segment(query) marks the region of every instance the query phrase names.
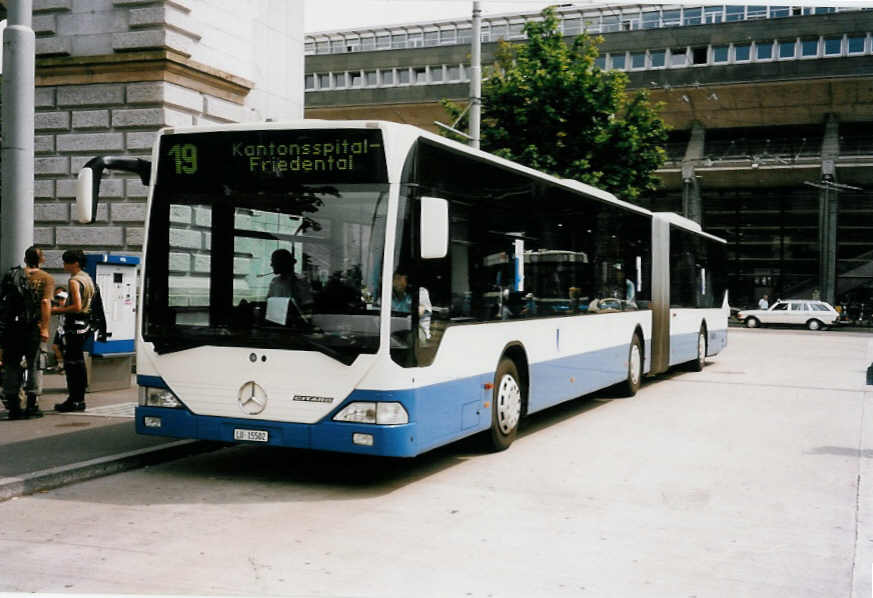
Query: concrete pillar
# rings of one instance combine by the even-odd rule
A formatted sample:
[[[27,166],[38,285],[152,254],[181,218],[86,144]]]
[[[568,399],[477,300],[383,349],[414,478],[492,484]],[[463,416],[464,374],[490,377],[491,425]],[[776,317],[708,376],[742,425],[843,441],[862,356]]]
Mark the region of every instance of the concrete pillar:
[[[699,121],[692,122],[691,134],[681,166],[682,172],[682,206],[683,216],[703,225],[702,213],[702,202],[698,180],[695,174],[695,168],[704,158],[705,129]]]
[[[837,229],[839,190],[828,183],[836,183],[835,163],[839,153],[839,124],[835,114],[829,114],[825,122],[821,153],[822,158],[821,177],[822,186],[819,190],[819,286],[822,299],[832,304],[835,303],[836,279]]]
[[[33,244],[34,140],[34,67],[35,36],[32,26],[32,5],[30,0],[11,0],[8,4],[8,25],[3,33],[3,71],[2,110],[3,136],[2,147],[2,217],[2,232],[0,236],[0,270],[4,271],[22,262],[26,248]]]

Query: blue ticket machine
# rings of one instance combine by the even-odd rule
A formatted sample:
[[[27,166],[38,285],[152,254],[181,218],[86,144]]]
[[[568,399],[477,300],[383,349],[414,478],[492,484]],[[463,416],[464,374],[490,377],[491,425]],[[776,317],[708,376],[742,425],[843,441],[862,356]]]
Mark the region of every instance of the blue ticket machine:
[[[128,388],[131,384],[131,375],[135,346],[137,286],[137,268],[140,262],[139,257],[107,254],[87,254],[85,269],[100,289],[107,326],[107,334],[105,339],[92,338],[84,347],[89,356],[89,391]]]

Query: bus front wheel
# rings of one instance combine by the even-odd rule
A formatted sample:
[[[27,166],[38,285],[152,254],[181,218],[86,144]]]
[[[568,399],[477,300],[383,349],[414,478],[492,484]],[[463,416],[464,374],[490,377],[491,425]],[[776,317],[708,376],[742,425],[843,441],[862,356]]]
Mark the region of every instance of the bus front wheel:
[[[499,364],[495,376],[492,405],[492,416],[491,435],[492,445],[495,450],[500,451],[507,449],[516,438],[519,422],[521,417],[523,397],[521,383],[516,364],[510,358],[502,358]]]

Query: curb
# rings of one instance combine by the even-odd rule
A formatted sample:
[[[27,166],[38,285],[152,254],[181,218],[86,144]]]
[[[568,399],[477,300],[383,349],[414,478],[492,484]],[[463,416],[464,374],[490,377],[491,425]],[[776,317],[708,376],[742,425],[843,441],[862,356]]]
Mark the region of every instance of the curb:
[[[13,498],[126,471],[215,450],[223,445],[212,442],[196,440],[181,440],[158,446],[126,452],[118,454],[51,468],[18,476],[0,478],[0,502]]]

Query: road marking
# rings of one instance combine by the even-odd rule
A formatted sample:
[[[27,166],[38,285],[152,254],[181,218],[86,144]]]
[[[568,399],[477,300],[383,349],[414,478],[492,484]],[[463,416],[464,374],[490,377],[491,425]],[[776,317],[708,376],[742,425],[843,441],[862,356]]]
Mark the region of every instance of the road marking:
[[[101,406],[100,407],[88,408],[82,412],[53,412],[61,415],[96,416],[100,417],[135,418],[134,410],[137,405],[136,402],[125,403]]]

